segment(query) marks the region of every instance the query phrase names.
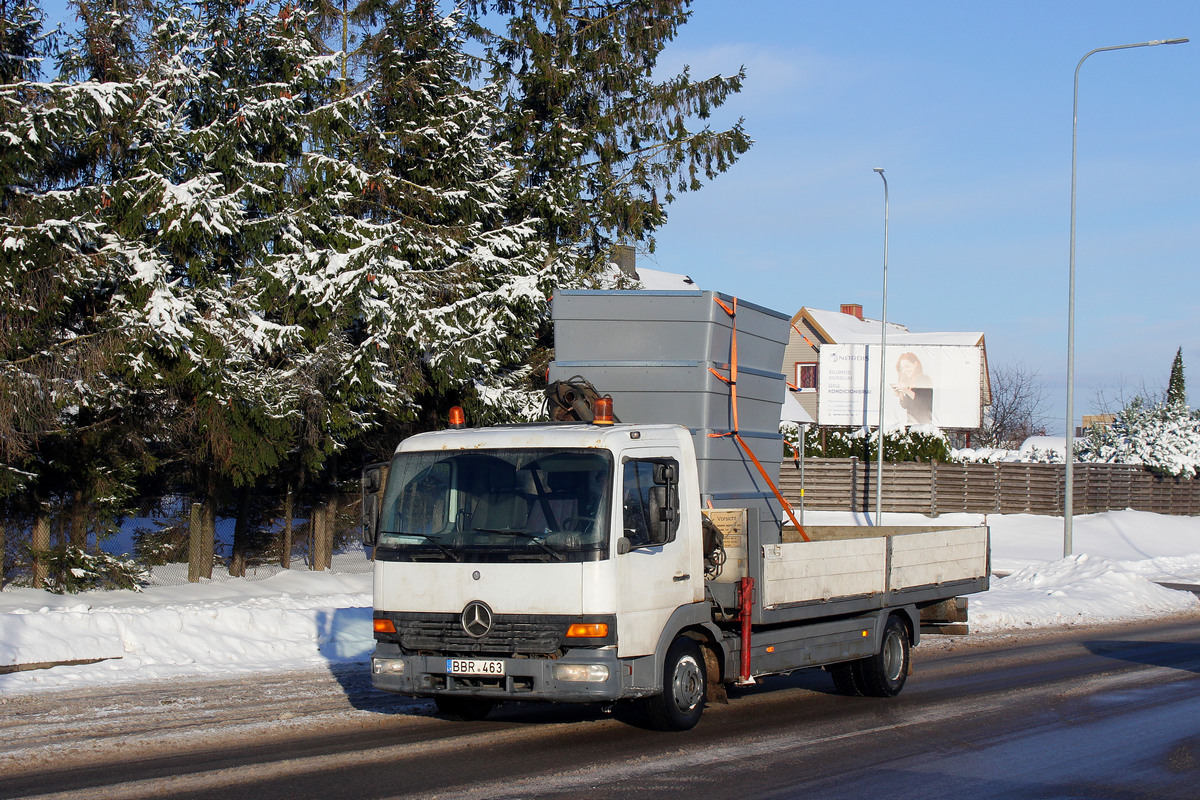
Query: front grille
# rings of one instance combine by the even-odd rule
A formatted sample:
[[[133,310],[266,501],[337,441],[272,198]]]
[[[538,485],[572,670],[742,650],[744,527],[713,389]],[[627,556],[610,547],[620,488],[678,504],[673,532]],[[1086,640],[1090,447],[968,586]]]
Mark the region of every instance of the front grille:
[[[479,638],[472,637],[463,629],[459,615],[442,615],[426,614],[418,615],[396,614],[391,616],[395,624],[398,642],[406,651],[417,652],[428,651],[468,655],[489,654],[501,655],[518,654],[546,655],[554,653],[560,649],[567,624],[556,620],[539,619],[521,615],[497,615],[488,634]]]

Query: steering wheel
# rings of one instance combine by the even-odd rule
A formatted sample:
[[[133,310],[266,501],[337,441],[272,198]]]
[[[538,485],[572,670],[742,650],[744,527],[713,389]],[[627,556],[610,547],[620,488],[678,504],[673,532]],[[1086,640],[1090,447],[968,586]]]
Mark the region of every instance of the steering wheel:
[[[596,524],[596,518],[593,516],[573,516],[565,519],[562,524],[563,529],[582,533]]]

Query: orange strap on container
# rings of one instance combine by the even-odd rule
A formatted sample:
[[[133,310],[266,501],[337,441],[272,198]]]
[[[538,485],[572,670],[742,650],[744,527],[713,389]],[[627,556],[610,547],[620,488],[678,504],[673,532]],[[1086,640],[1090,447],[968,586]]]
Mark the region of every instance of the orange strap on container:
[[[716,377],[723,382],[727,384],[731,384],[732,382],[731,378],[726,377],[720,374],[715,368],[709,367],[708,370],[711,373]]]
[[[761,474],[782,506],[791,521],[805,542],[811,541],[796,518],[790,504],[783,496],[764,468],[741,437],[735,433],[734,439],[750,458]]]
[[[727,382],[730,388],[733,429],[730,434],[709,434],[714,438],[731,434],[737,443],[751,460],[769,486],[784,510],[804,541],[811,541],[794,515],[791,505],[782,495],[775,483],[740,435],[738,426],[736,381],[737,375],[737,330],[736,319],[737,297],[733,299],[732,309],[714,295],[714,299],[730,316],[732,320],[730,368],[730,378]]]
[[[732,429],[735,434],[739,430],[737,392],[737,371],[738,367],[737,340],[737,324],[736,320],[737,298],[733,298],[732,309],[714,295],[714,299],[726,312],[731,318],[731,351],[729,368],[730,372],[728,383],[730,387],[732,423]]]

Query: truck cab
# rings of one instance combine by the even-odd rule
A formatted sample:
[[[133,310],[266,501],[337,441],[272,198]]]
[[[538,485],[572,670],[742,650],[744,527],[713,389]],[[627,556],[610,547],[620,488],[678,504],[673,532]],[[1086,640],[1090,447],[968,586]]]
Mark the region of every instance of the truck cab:
[[[374,597],[377,649],[372,664],[376,688],[436,699],[441,710],[456,716],[480,716],[502,699],[608,702],[660,694],[665,660],[672,641],[683,633],[701,640],[718,639],[706,598],[699,494],[692,440],[686,428],[671,425],[550,424],[439,432],[411,437],[402,443],[390,464],[377,516]],[[700,676],[690,691],[699,694]]]

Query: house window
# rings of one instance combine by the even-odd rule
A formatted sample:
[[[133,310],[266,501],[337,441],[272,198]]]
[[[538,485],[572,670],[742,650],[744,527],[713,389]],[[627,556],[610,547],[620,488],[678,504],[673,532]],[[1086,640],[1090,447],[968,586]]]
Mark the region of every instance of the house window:
[[[815,362],[796,362],[795,367],[795,386],[801,391],[816,391],[818,387],[818,364]]]

